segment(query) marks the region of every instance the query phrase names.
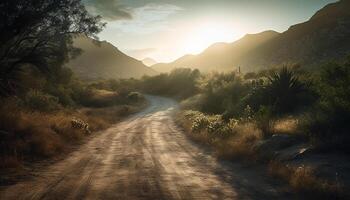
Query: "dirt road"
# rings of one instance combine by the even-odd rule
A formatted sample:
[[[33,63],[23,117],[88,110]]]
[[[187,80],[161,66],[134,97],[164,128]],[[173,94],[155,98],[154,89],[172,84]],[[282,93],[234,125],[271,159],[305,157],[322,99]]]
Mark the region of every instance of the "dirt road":
[[[99,134],[63,160],[45,169],[35,172],[36,176],[12,186],[0,189],[0,199],[124,199],[128,200],[139,199],[250,199],[288,199],[288,194],[284,193],[281,185],[271,180],[255,167],[248,168],[243,165],[237,164],[221,163],[215,160],[210,154],[187,139],[181,131],[174,123],[171,117],[171,113],[176,106],[175,102],[166,98],[148,96],[151,103],[149,108],[142,112],[129,118],[107,130],[96,134]]]

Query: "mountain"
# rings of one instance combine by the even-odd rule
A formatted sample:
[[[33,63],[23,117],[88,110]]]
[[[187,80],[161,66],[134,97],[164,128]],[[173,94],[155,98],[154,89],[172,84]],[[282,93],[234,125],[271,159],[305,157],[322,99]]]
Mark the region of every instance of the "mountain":
[[[169,71],[174,68],[186,67],[193,68],[197,68],[203,71],[209,71],[213,70],[224,71],[232,70],[235,66],[239,65],[240,58],[245,54],[259,45],[279,35],[279,33],[272,31],[266,31],[261,33],[255,34],[249,34],[240,39],[235,42],[231,43],[217,43],[212,45],[200,54],[198,55],[186,55],[182,57],[171,63],[165,64],[163,63],[154,65],[152,68],[160,72],[165,72]]]
[[[187,55],[171,63],[164,64],[157,64],[151,67],[160,72],[165,72],[175,68],[184,67],[197,68],[203,71],[217,70],[219,71],[232,70],[240,66],[243,71],[252,71],[264,68],[279,66],[288,63],[297,63],[303,66],[311,67],[332,60],[337,60],[342,59],[350,53],[350,0],[343,0],[330,4],[320,10],[307,21],[303,23],[291,26],[288,30],[282,33],[267,31],[261,33],[248,35],[237,41],[232,43],[218,43],[211,46],[199,55]]]
[[[112,78],[116,79],[123,78],[139,78],[145,75],[154,75],[158,73],[150,68],[146,66],[140,61],[128,56],[120,51],[113,45],[105,41],[100,42],[85,36],[77,36],[73,42],[73,46],[82,49],[82,54],[73,59],[66,64],[79,77],[83,79],[91,80],[100,79],[108,79]]]
[[[158,62],[151,58],[146,58],[142,60],[143,64],[145,64],[147,66],[151,66],[156,64]]]

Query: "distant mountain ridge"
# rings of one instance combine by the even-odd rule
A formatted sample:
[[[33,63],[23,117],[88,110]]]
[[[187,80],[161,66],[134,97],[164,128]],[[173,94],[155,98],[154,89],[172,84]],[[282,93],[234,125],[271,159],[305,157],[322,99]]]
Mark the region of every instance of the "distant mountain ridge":
[[[149,58],[145,58],[142,60],[143,64],[145,64],[147,66],[151,66],[158,63],[156,62],[158,61],[153,60],[155,59]]]
[[[86,80],[107,79],[134,78],[139,78],[145,75],[155,75],[158,73],[156,71],[146,66],[142,62],[131,57],[118,50],[115,46],[105,41],[100,42],[90,38],[83,36],[79,36],[74,39],[73,45],[78,48],[82,49],[82,54],[71,60],[66,64],[79,77]]]
[[[327,61],[341,59],[350,53],[350,0],[341,0],[341,1],[327,5],[316,13],[306,22],[291,26],[288,30],[282,33],[278,33],[273,31],[267,31],[256,34],[249,34],[237,41],[232,43],[218,43],[211,46],[198,55],[188,55],[180,58],[171,63],[162,63],[152,66],[153,69],[162,72],[170,71],[171,69],[183,67],[197,68],[203,71],[209,71],[214,70],[221,71],[232,70],[240,66],[243,71],[252,71],[270,67],[280,66],[286,63],[297,63],[306,66],[314,66]]]

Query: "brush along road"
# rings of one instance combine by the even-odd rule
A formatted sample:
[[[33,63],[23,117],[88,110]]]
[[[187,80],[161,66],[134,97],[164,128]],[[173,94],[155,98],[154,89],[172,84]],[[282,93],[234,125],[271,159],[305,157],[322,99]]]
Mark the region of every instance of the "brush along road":
[[[11,186],[0,188],[0,199],[101,199],[105,200],[112,199],[123,199],[127,200],[140,199],[156,200],[161,199],[167,200],[176,199],[267,199],[288,199],[288,195],[280,184],[266,176],[263,169],[255,166],[248,167],[237,163],[220,162],[213,158],[208,151],[191,142],[179,128],[175,125],[171,115],[177,106],[176,102],[170,99],[152,96],[147,96],[150,106],[144,111],[126,119],[105,131],[101,132],[77,150],[71,153],[67,158],[38,171],[32,173],[37,175]]]

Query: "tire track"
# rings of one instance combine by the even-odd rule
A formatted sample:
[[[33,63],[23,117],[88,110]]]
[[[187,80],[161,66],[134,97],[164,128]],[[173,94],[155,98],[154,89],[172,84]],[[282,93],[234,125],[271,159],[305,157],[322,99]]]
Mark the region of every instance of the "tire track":
[[[202,199],[293,199],[288,193],[284,192],[284,188],[270,182],[264,174],[253,168],[247,168],[239,164],[224,164],[219,162],[205,151],[187,139],[181,130],[175,124],[172,118],[172,111],[177,108],[177,104],[170,99],[151,96],[147,96],[151,103],[148,109],[124,120],[105,131],[101,132],[65,159],[41,171],[34,172],[41,175],[9,187],[0,188],[0,199],[99,199],[103,200],[116,199],[143,200]]]

